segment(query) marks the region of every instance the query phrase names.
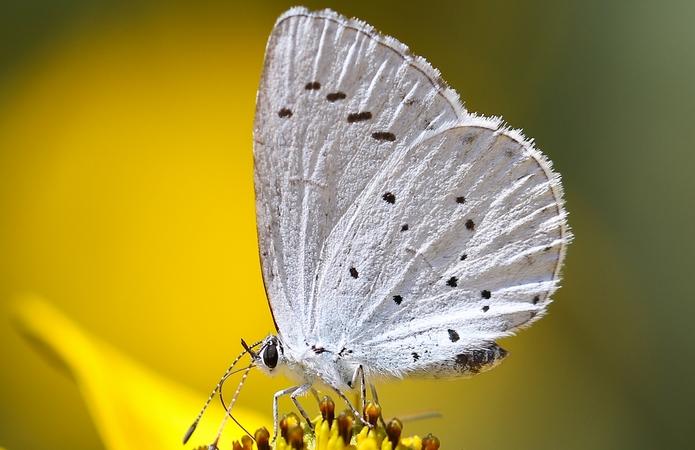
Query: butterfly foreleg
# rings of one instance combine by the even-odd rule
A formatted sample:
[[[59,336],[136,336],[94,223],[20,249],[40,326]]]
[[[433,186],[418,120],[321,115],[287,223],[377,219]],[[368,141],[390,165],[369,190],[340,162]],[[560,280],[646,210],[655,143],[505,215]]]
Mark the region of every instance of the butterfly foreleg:
[[[272,441],[275,442],[277,437],[278,427],[279,422],[278,401],[280,397],[286,395],[290,394],[290,395],[303,386],[304,385],[295,386],[278,391],[274,394],[273,401],[273,436]]]
[[[318,404],[319,403],[320,405],[321,400],[319,394],[319,393],[315,388],[311,387],[310,390],[310,391],[315,398]]]

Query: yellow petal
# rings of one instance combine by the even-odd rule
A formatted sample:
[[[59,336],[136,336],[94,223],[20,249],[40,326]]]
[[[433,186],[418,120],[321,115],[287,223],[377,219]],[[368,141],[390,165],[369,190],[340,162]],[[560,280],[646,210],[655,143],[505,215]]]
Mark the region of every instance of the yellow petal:
[[[36,297],[24,297],[17,302],[16,310],[21,330],[30,341],[67,369],[81,390],[88,408],[107,449],[112,450],[131,450],[141,448],[151,450],[183,448],[181,440],[205,399],[207,394],[194,392],[145,368],[105,343],[88,334],[43,300]],[[213,440],[223,413],[222,408],[214,408],[204,418],[186,448],[209,444]],[[263,426],[264,421],[258,414],[236,407],[234,411],[235,417],[251,431]],[[226,434],[238,438],[241,433],[232,422]]]

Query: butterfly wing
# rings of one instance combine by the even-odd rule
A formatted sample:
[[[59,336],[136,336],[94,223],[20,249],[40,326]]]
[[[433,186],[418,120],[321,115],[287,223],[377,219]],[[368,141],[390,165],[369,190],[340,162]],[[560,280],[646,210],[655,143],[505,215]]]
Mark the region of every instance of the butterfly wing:
[[[559,180],[546,158],[518,133],[500,128],[499,121],[470,117],[459,125],[423,139],[411,147],[394,150],[393,157],[372,179],[326,241],[326,255],[319,278],[318,297],[330,306],[319,308],[314,334],[328,341],[338,341],[353,359],[373,374],[400,376],[408,373],[447,376],[476,373],[506,355],[494,342],[543,315],[558,284],[565,248],[570,239]]]
[[[455,93],[443,84],[437,71],[420,58],[409,55],[407,48],[394,39],[382,36],[362,22],[346,19],[331,11],[309,12],[302,8],[293,8],[279,18],[269,39],[257,100],[254,135],[255,180],[258,235],[263,276],[269,301],[278,331],[285,341],[301,343],[318,330],[319,313],[335,307],[336,295],[324,296],[327,279],[348,270],[346,261],[337,261],[333,254],[335,245],[327,242],[354,219],[352,211],[379,174],[417,141],[458,123],[466,114]],[[366,305],[354,303],[348,307],[350,315]],[[329,257],[339,267],[326,266]]]
[[[396,40],[380,35],[366,24],[326,11],[311,13],[297,7],[280,17],[269,40],[257,104],[254,144],[258,226],[263,275],[278,330],[287,342],[315,344],[340,355],[352,364],[362,364],[370,374],[401,376],[411,372],[445,376],[476,372],[505,355],[493,342],[542,316],[558,283],[565,247],[571,238],[566,222],[559,179],[544,156],[518,133],[502,128],[500,121],[471,116],[461,107],[457,95],[440,80],[438,72]]]

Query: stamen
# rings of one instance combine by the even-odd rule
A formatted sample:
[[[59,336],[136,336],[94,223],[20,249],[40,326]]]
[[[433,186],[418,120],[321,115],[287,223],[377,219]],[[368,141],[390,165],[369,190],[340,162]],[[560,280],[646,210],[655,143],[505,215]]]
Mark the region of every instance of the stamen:
[[[352,438],[354,423],[354,418],[344,412],[338,416],[337,421],[339,434],[343,441],[346,446],[349,445]]]
[[[304,446],[304,442],[303,438],[304,436],[304,432],[302,427],[298,425],[288,428],[287,435],[287,441],[293,449],[298,450],[302,450]]]
[[[298,417],[295,413],[289,413],[280,420],[279,425],[281,433],[281,437],[288,441],[288,433],[290,428],[300,426],[300,421]]]
[[[439,439],[431,434],[428,434],[428,435],[424,437],[422,441],[422,445],[421,449],[424,450],[438,450],[440,446],[440,442]]]
[[[331,428],[335,415],[335,404],[331,398],[327,396],[324,396],[319,405],[323,420],[327,421]]]
[[[258,450],[269,450],[271,449],[269,441],[270,437],[269,431],[264,427],[257,430],[254,434],[255,439]]]
[[[376,450],[380,449],[403,450],[439,450],[441,441],[430,433],[423,438],[403,435],[404,422],[397,418],[392,419],[387,425],[355,426],[357,419],[352,411],[347,409],[339,414],[329,427],[327,417],[329,411],[335,412],[330,397],[323,397],[321,401],[323,418],[318,418],[315,424],[315,434],[305,442],[304,437],[310,430],[308,423],[301,421],[299,416],[293,413],[286,415],[278,422],[284,436],[275,442],[275,450],[344,450],[369,449]],[[261,428],[254,433],[257,443],[257,450],[272,450],[269,441],[270,434],[266,428]],[[365,408],[365,414],[375,425],[380,415],[380,409],[376,403],[371,402]],[[233,450],[254,450],[236,443]]]
[[[253,450],[253,439],[247,435],[243,435],[241,439],[241,443],[243,450]]]
[[[403,429],[403,425],[401,421],[395,418],[388,423],[386,427],[386,431],[388,438],[392,445],[392,449],[396,449],[400,440],[401,434]]]
[[[364,416],[367,421],[372,427],[376,426],[378,420],[381,412],[381,409],[379,405],[375,403],[370,401],[366,405],[364,409]]]

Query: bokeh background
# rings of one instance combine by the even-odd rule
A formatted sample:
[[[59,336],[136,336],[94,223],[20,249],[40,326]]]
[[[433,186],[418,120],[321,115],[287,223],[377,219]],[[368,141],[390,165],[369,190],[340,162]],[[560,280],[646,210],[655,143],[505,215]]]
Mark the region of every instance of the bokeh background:
[[[201,401],[239,348],[239,338],[256,339],[272,331],[257,260],[252,175],[252,124],[255,96],[266,39],[277,15],[292,5],[288,2],[157,2],[4,0],[0,5],[0,447],[11,449],[104,449],[74,382],[36,353],[12,327],[10,300],[21,292],[39,293],[87,329],[159,373],[200,391]],[[447,449],[617,449],[692,448],[695,292],[693,288],[695,163],[692,132],[695,115],[695,3],[688,1],[430,1],[424,2],[383,1],[303,2],[311,8],[331,7],[346,15],[360,17],[428,58],[461,95],[470,111],[499,115],[534,138],[562,173],[575,241],[568,252],[564,283],[547,318],[503,344],[512,356],[496,370],[468,380],[446,382],[410,380],[379,386],[386,416],[429,410],[442,412],[444,419],[407,423],[409,432],[438,434]],[[286,385],[285,380],[257,375],[250,379],[241,403],[270,417],[272,392]]]

